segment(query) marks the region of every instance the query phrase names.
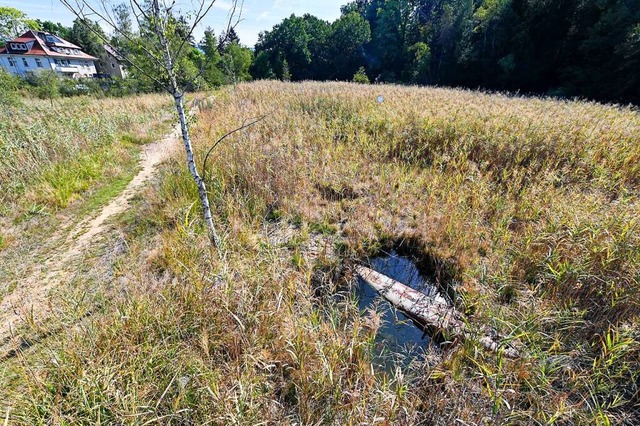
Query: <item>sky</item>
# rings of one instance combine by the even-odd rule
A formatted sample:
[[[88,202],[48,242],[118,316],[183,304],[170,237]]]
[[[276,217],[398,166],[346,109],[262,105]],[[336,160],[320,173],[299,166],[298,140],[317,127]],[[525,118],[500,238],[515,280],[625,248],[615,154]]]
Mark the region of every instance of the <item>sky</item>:
[[[340,16],[340,6],[348,2],[350,0],[245,0],[242,12],[242,21],[237,25],[236,29],[242,44],[252,47],[258,39],[258,34],[262,31],[269,30],[284,19],[292,14],[301,15],[308,13],[331,22]],[[0,6],[10,6],[21,10],[27,14],[29,18],[53,21],[70,27],[75,16],[58,0],[0,0]],[[232,0],[216,0],[212,10],[201,24],[196,32],[196,39],[200,39],[206,27],[210,26],[219,34],[226,26],[228,14]],[[191,9],[193,3],[198,4],[198,0],[176,0],[177,5],[183,10]],[[124,2],[124,0],[104,0],[113,5]],[[87,0],[95,3],[99,0]]]

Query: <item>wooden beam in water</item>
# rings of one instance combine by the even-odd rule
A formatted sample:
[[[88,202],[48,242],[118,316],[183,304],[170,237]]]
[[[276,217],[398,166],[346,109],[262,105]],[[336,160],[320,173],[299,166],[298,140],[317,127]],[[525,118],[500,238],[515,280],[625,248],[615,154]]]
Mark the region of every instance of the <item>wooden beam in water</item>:
[[[441,333],[450,339],[461,338],[474,338],[465,325],[462,314],[452,307],[440,296],[430,296],[413,289],[385,275],[364,266],[356,266],[355,270],[358,275],[388,301],[415,321],[425,328],[433,330],[437,333]],[[519,358],[518,350],[508,345],[501,345],[499,336],[494,332],[487,330],[483,335],[475,338],[485,349],[495,352],[502,350],[504,355],[510,358]]]

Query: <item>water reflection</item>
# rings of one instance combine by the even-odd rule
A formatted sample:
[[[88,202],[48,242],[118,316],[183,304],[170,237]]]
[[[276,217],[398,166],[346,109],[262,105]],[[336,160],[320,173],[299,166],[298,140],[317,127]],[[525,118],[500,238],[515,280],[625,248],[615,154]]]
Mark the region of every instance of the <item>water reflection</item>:
[[[359,284],[357,292],[359,307],[364,316],[372,316],[368,311],[373,310],[382,317],[381,325],[378,329],[375,342],[374,356],[386,366],[389,359],[406,363],[416,358],[422,359],[425,350],[429,342],[429,337],[407,317],[390,304],[362,279],[358,279]],[[406,257],[398,256],[394,251],[387,256],[383,256],[372,259],[370,267],[375,270],[417,290],[433,297],[438,294],[437,290],[431,282],[421,275],[412,260]]]

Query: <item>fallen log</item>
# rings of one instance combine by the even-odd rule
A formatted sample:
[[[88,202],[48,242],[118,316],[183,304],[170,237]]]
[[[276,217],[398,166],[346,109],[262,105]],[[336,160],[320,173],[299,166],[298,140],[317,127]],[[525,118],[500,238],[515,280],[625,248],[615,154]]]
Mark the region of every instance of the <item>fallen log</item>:
[[[519,354],[517,350],[509,345],[502,343],[502,339],[495,331],[488,328],[477,335],[468,330],[461,313],[449,305],[445,299],[438,295],[428,295],[420,292],[372,269],[362,266],[356,266],[355,270],[358,276],[367,283],[389,302],[425,329],[429,330],[436,334],[445,336],[450,340],[458,338],[477,340],[485,349],[495,352],[502,350],[504,355],[510,358],[518,358]]]

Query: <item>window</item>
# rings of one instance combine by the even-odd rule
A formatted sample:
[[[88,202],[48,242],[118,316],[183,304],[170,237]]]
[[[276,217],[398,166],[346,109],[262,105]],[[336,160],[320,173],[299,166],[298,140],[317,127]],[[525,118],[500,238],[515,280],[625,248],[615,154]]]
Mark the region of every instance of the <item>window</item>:
[[[13,67],[16,67],[17,63],[16,64],[15,58],[11,57],[8,57],[9,65]]]
[[[37,67],[42,68],[43,68],[43,65],[40,58],[36,58],[35,60]]]
[[[10,50],[21,51],[28,51],[29,49],[25,43],[9,43],[9,46],[8,46]]]
[[[24,67],[28,68],[29,66],[28,62],[26,58],[22,58],[22,60]]]

